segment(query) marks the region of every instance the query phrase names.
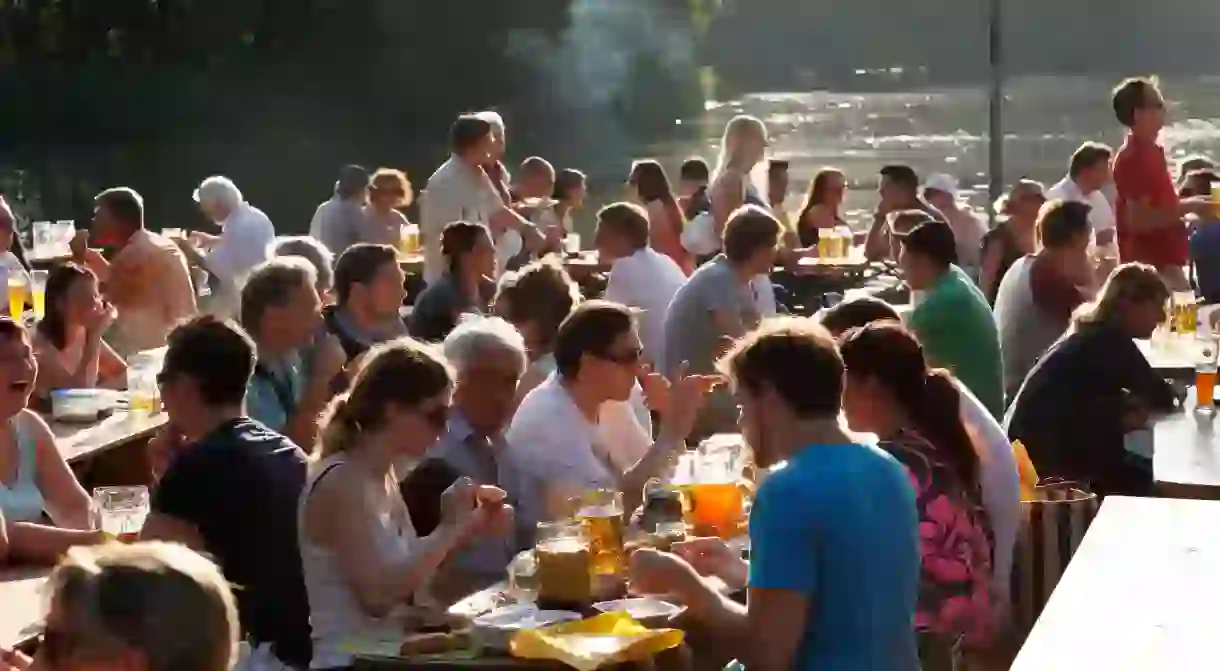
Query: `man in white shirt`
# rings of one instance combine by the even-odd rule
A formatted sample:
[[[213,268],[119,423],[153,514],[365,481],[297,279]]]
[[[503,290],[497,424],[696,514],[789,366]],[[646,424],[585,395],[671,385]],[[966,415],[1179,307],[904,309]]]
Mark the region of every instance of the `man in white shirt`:
[[[650,225],[647,212],[637,205],[621,202],[604,207],[598,214],[595,244],[602,262],[613,264],[604,298],[638,310],[639,329],[646,359],[655,365],[663,359],[665,315],[672,298],[686,281],[686,277],[678,265],[668,256],[657,252],[649,246]]]
[[[440,234],[449,223],[462,220],[487,225],[497,246],[498,272],[503,272],[507,261],[518,254],[523,247],[532,250],[544,247],[545,239],[534,225],[511,208],[493,186],[484,166],[493,161],[503,143],[503,135],[497,136],[492,123],[478,115],[463,115],[456,120],[450,131],[451,156],[431,177],[421,198],[420,230],[425,252],[425,281],[432,282],[439,278],[444,268],[440,247]]]
[[[945,173],[934,173],[928,177],[923,186],[923,195],[925,200],[942,213],[953,230],[957,246],[958,263],[976,282],[981,265],[982,240],[988,229],[984,220],[960,202],[957,179]]]
[[[182,240],[179,245],[190,260],[203,268],[210,274],[213,287],[213,300],[207,311],[217,315],[231,318],[236,316],[242,287],[250,271],[271,258],[275,232],[271,221],[263,212],[245,201],[240,191],[232,181],[222,176],[213,176],[204,180],[193,196],[203,212],[222,230],[219,237],[197,231],[191,233],[189,244]]]
[[[516,461],[531,475],[548,483],[548,508],[590,489],[617,489],[623,492],[625,507],[635,509],[647,479],[659,476],[672,457],[684,449],[704,396],[717,379],[711,376],[680,376],[668,391],[668,401],[660,410],[662,421],[658,440],[653,441],[637,425],[627,403],[643,366],[643,351],[629,307],[605,301],[589,301],[576,308],[560,327],[553,346],[558,371],[524,398],[505,436]],[[609,417],[603,408],[628,408]],[[615,430],[624,423],[632,430]]]
[[[370,181],[370,175],[363,167],[356,165],[348,165],[341,169],[332,198],[319,205],[311,222],[309,235],[326,246],[336,258],[353,245],[367,241],[363,239],[361,233],[365,220],[364,208],[368,200]]]
[[[1110,200],[1105,196],[1105,188],[1112,183],[1111,161],[1114,151],[1103,143],[1087,142],[1074,152],[1070,163],[1068,175],[1049,189],[1046,194],[1048,199],[1085,203],[1091,207],[1089,219],[1094,238],[1095,254],[1106,267],[1097,269],[1107,274],[1117,261],[1118,253],[1116,242],[1116,216]]]

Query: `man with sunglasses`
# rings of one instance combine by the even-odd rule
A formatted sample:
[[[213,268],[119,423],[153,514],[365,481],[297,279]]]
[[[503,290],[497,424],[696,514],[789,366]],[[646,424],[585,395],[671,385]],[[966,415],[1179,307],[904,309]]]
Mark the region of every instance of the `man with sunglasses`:
[[[1158,136],[1165,123],[1165,101],[1156,81],[1144,78],[1130,78],[1119,84],[1113,92],[1112,103],[1117,120],[1128,129],[1128,133],[1114,160],[1113,174],[1118,196],[1115,205],[1120,262],[1140,262],[1155,266],[1171,291],[1184,291],[1190,288],[1184,269],[1188,262],[1188,236],[1183,217],[1188,214],[1207,216],[1213,206],[1207,196],[1179,198],[1170,175],[1164,150],[1158,143]]]
[[[306,476],[307,457],[293,442],[244,415],[247,387],[256,362],[254,342],[234,324],[204,315],[179,326],[172,333],[158,382],[176,445],[167,467],[153,491],[150,513],[139,539],[178,542],[214,558],[235,590],[241,622],[251,655],[269,665],[255,668],[307,668],[311,655],[309,607],[304,585],[297,535],[297,505]]]
[[[332,198],[318,206],[310,225],[309,235],[321,242],[338,258],[348,247],[361,241],[361,231],[365,224],[364,207],[369,197],[370,175],[363,167],[356,165],[348,165],[341,169]]]

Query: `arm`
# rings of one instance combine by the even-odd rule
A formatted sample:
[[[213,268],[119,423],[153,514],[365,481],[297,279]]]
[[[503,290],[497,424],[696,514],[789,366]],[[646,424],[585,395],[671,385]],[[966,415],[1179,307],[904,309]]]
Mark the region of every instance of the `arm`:
[[[36,523],[18,522],[8,522],[7,529],[9,544],[9,557],[18,561],[43,565],[54,564],[72,547],[90,545],[98,545],[106,542],[110,539],[101,531],[66,529]]]
[[[45,508],[58,527],[88,531],[92,528],[90,497],[79,483],[56,446],[53,434],[43,419],[27,409],[21,416],[24,425],[37,443],[37,472],[36,477],[39,490],[43,494]]]
[[[75,369],[69,370],[62,364],[51,343],[43,341],[38,349],[36,358],[39,366],[37,378],[37,387],[42,391],[48,392],[59,389],[79,389],[96,387],[98,383],[101,351],[104,346],[100,333],[87,333],[80,361]]]
[[[494,230],[516,230],[522,237],[525,249],[533,254],[546,247],[546,237],[535,225],[512,209],[508,207],[504,207],[491,216],[491,223]]]
[[[985,294],[994,290],[1002,279],[999,275],[999,269],[1003,255],[1002,245],[996,238],[984,238],[980,275],[980,286]]]
[[[346,354],[336,336],[330,334],[321,345],[309,368],[305,389],[298,400],[295,410],[287,420],[283,434],[300,446],[313,446],[318,436],[319,426],[319,418],[334,395],[332,382],[343,370],[347,362]]]
[[[713,230],[716,241],[722,241],[725,227],[729,218],[733,212],[742,206],[744,201],[744,176],[734,173],[725,173],[716,183],[711,194],[712,200]]]
[[[887,218],[887,214],[879,209],[874,215],[873,222],[866,236],[864,246],[864,253],[866,260],[874,262],[889,259],[890,255],[890,236]]]
[[[99,359],[98,378],[102,387],[109,388],[125,388],[126,382],[127,363],[102,339]]]
[[[1146,358],[1131,339],[1121,334],[1114,334],[1113,338],[1106,341],[1109,345],[1104,352],[1099,352],[1098,362],[1104,362],[1100,369],[1108,369],[1110,374],[1114,376],[1116,388],[1125,389],[1149,411],[1160,413],[1173,412],[1177,398],[1172,386],[1153,369]]]

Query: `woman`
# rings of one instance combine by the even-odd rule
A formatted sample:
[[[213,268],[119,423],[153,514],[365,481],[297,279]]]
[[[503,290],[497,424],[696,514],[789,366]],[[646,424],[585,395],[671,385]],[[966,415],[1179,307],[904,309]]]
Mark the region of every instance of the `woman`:
[[[228,671],[233,668],[240,638],[237,614],[233,592],[214,563],[180,544],[142,543],[133,546],[110,544],[100,548],[74,550],[56,568],[49,579],[50,609],[35,659],[0,650],[0,669],[23,671],[33,669],[70,670],[138,668],[147,671]]]
[[[517,327],[524,337],[530,360],[529,366],[518,387],[518,402],[555,371],[556,365],[552,350],[554,339],[561,323],[582,300],[580,289],[560,264],[553,259],[548,258],[533,263],[526,267],[511,281],[502,286],[495,299],[495,308],[498,314]]]
[[[100,294],[96,277],[89,269],[74,263],[66,263],[57,266],[49,273],[46,289],[47,312],[37,326],[34,339],[34,349],[39,367],[36,390],[39,396],[45,396],[58,389],[107,388],[122,388],[126,383],[126,364],[102,338],[117,316],[114,307],[106,303]]]
[[[356,377],[350,393],[335,400],[325,421],[317,457],[301,498],[301,548],[304,577],[309,598],[314,649],[311,669],[336,669],[351,666],[350,640],[377,640],[386,635],[402,636],[401,623],[389,616],[415,598],[445,558],[477,536],[506,533],[512,526],[511,508],[504,504],[505,492],[493,487],[473,486],[467,478],[460,479],[442,495],[440,525],[429,537],[417,538],[397,484],[405,473],[396,472],[395,464],[415,464],[445,431],[450,406],[452,371],[442,357],[427,346],[405,338],[374,349]]]
[[[399,250],[405,227],[410,223],[399,210],[408,207],[414,199],[411,185],[405,173],[398,170],[387,168],[379,168],[373,176],[370,183],[370,198],[365,210],[366,229],[361,242],[389,245]]]
[[[850,331],[841,337],[841,351],[845,367],[844,410],[852,430],[877,434],[883,447],[908,468],[916,491],[920,521],[923,564],[916,628],[931,644],[930,649],[950,650],[960,637],[968,645],[987,645],[993,636],[994,614],[991,595],[993,546],[980,495],[980,459],[962,419],[960,393],[950,373],[927,367],[921,346],[905,328],[894,322],[881,322]]]
[[[990,304],[994,305],[999,285],[1007,271],[1017,259],[1035,252],[1037,247],[1036,225],[1040,209],[1046,201],[1043,184],[1023,178],[1004,196],[995,205],[996,213],[1002,216],[996,227],[984,235],[982,245],[982,259],[979,284]]]
[[[685,219],[674,195],[668,178],[661,165],[654,160],[639,160],[634,163],[628,180],[630,199],[645,206],[649,215],[650,229],[650,244],[653,249],[672,258],[688,277],[693,270],[693,260],[681,243],[682,232],[685,225]]]
[[[22,276],[26,287],[30,287],[29,265],[19,237],[15,232],[16,218],[12,210],[4,198],[0,195],[0,250],[7,250],[0,253],[0,287],[7,288],[8,278],[12,275]],[[8,301],[4,301],[3,305],[0,309],[0,314],[9,314]]]
[[[446,271],[440,280],[429,285],[416,300],[410,319],[409,332],[415,338],[428,342],[440,342],[455,328],[464,313],[485,313],[495,290],[494,281],[490,279],[496,273],[496,252],[489,232],[484,225],[467,222],[455,222],[446,226],[441,236],[441,251],[446,264]]]
[[[1133,340],[1148,339],[1165,317],[1165,305],[1171,295],[1154,268],[1141,264],[1126,264],[1116,269],[1106,281],[1096,302],[1079,311],[1072,329],[1037,362],[1009,409],[1005,424],[1011,439],[1022,441],[1040,474],[1067,478],[1089,484],[1097,494],[1151,495],[1151,463],[1125,450],[1124,437],[1127,432],[1145,427],[1150,413],[1170,412],[1175,407],[1176,395],[1172,387],[1152,368]]]
[[[795,234],[800,248],[817,249],[821,231],[833,229],[847,224],[840,214],[846,188],[845,177],[840,170],[833,168],[822,168],[814,177],[797,221]]]
[[[31,561],[52,562],[72,545],[101,543],[105,535],[91,530],[90,499],[70,469],[56,446],[54,437],[44,420],[27,408],[39,370],[28,335],[24,327],[8,318],[0,318],[0,418],[4,418],[6,429],[0,436],[0,508],[7,523],[11,555]],[[49,515],[54,525],[44,522],[44,511]]]
[[[587,195],[587,178],[581,171],[573,169],[562,169],[556,176],[553,194],[554,205],[544,213],[542,224],[549,237],[552,230],[556,232],[561,246],[551,251],[560,251],[563,237],[573,231],[572,213],[582,207]]]

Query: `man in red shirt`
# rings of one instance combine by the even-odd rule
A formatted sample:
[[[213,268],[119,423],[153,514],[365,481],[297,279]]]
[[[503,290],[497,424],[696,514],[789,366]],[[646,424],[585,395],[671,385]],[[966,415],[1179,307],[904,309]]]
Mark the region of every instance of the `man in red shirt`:
[[[1182,217],[1190,213],[1206,214],[1211,206],[1206,197],[1180,199],[1173,185],[1163,148],[1156,141],[1165,121],[1165,101],[1155,81],[1144,78],[1129,78],[1114,89],[1112,103],[1118,121],[1128,129],[1128,134],[1114,161],[1113,172],[1118,194],[1116,208],[1117,230],[1121,262],[1142,262],[1155,266],[1168,287],[1174,291],[1190,290],[1184,268],[1188,264],[1187,233]]]

